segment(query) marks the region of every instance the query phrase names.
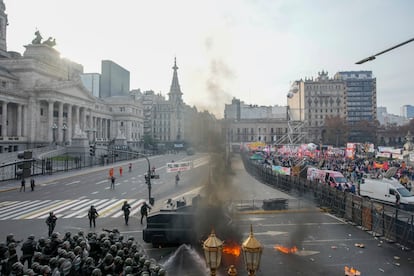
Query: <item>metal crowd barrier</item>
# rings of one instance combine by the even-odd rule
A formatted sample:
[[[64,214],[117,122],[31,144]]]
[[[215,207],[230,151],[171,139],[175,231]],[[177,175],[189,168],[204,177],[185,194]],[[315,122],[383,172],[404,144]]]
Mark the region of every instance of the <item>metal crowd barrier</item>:
[[[295,176],[280,175],[264,165],[248,159],[246,155],[242,154],[242,159],[247,172],[263,183],[285,192],[294,194],[300,198],[307,198],[312,200],[320,207],[351,223],[365,231],[377,237],[380,237],[389,242],[397,243],[403,247],[408,248],[414,248],[414,213],[396,208],[392,206],[376,202],[369,199],[348,192],[340,191],[327,185],[316,182],[311,182],[306,179]]]

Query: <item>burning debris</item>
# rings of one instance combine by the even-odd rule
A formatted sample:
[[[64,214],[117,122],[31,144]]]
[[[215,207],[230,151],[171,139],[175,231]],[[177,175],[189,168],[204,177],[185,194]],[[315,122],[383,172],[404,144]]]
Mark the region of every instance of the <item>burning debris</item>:
[[[235,242],[232,241],[226,244],[226,242],[223,247],[223,253],[225,254],[232,255],[238,257],[240,255],[241,251],[241,246]]]
[[[279,251],[285,254],[293,254],[297,252],[298,252],[298,250],[296,246],[290,247],[291,248],[287,247],[286,247],[279,245],[275,245],[274,248]]]
[[[357,276],[361,275],[360,271],[359,271],[356,269],[352,267],[345,266],[344,269],[345,276]]]

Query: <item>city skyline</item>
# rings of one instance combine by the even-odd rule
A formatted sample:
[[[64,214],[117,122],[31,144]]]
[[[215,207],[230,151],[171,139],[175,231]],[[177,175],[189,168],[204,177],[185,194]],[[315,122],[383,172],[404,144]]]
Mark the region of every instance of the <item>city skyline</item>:
[[[414,60],[414,43],[408,44],[362,65],[355,65],[355,62],[411,38],[410,24],[414,2],[404,1],[328,1],[225,1],[163,1],[151,2],[125,0],[115,6],[112,1],[62,1],[44,0],[40,1],[4,0],[8,17],[7,47],[9,51],[23,52],[32,39],[37,28],[45,40],[50,36],[56,38],[57,44],[55,48],[65,57],[84,66],[84,73],[100,72],[101,60],[112,60],[131,72],[131,89],[152,90],[167,96],[171,82],[171,67],[176,56],[179,69],[178,73],[184,101],[191,105],[196,105],[200,110],[207,109],[219,117],[223,115],[224,105],[236,97],[250,104],[267,105],[286,105],[286,95],[292,82],[298,79],[316,77],[320,70],[328,71],[331,78],[338,71],[370,70],[377,79],[378,106],[386,106],[389,113],[400,114],[400,106],[412,103],[410,95],[414,90],[414,84],[411,80],[414,64],[408,61]]]

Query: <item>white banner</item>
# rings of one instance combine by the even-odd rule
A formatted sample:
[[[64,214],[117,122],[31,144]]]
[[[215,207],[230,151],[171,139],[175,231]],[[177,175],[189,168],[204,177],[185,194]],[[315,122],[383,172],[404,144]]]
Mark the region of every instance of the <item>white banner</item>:
[[[167,163],[166,167],[167,169],[167,173],[174,172],[185,171],[190,170],[193,166],[192,161],[184,161],[186,162],[181,162]]]

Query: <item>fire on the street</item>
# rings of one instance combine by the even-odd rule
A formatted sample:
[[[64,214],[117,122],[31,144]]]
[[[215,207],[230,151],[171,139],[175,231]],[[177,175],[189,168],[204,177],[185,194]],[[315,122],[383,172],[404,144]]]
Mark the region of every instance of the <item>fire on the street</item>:
[[[297,252],[298,250],[296,246],[290,247],[286,247],[279,245],[275,245],[274,248],[279,251],[286,254],[292,254]]]
[[[358,270],[352,267],[349,267],[345,266],[344,268],[344,272],[346,276],[360,276],[361,274]]]
[[[236,256],[237,258],[240,255],[241,251],[241,246],[236,243],[232,241],[233,242],[225,243],[223,247],[223,253]]]

